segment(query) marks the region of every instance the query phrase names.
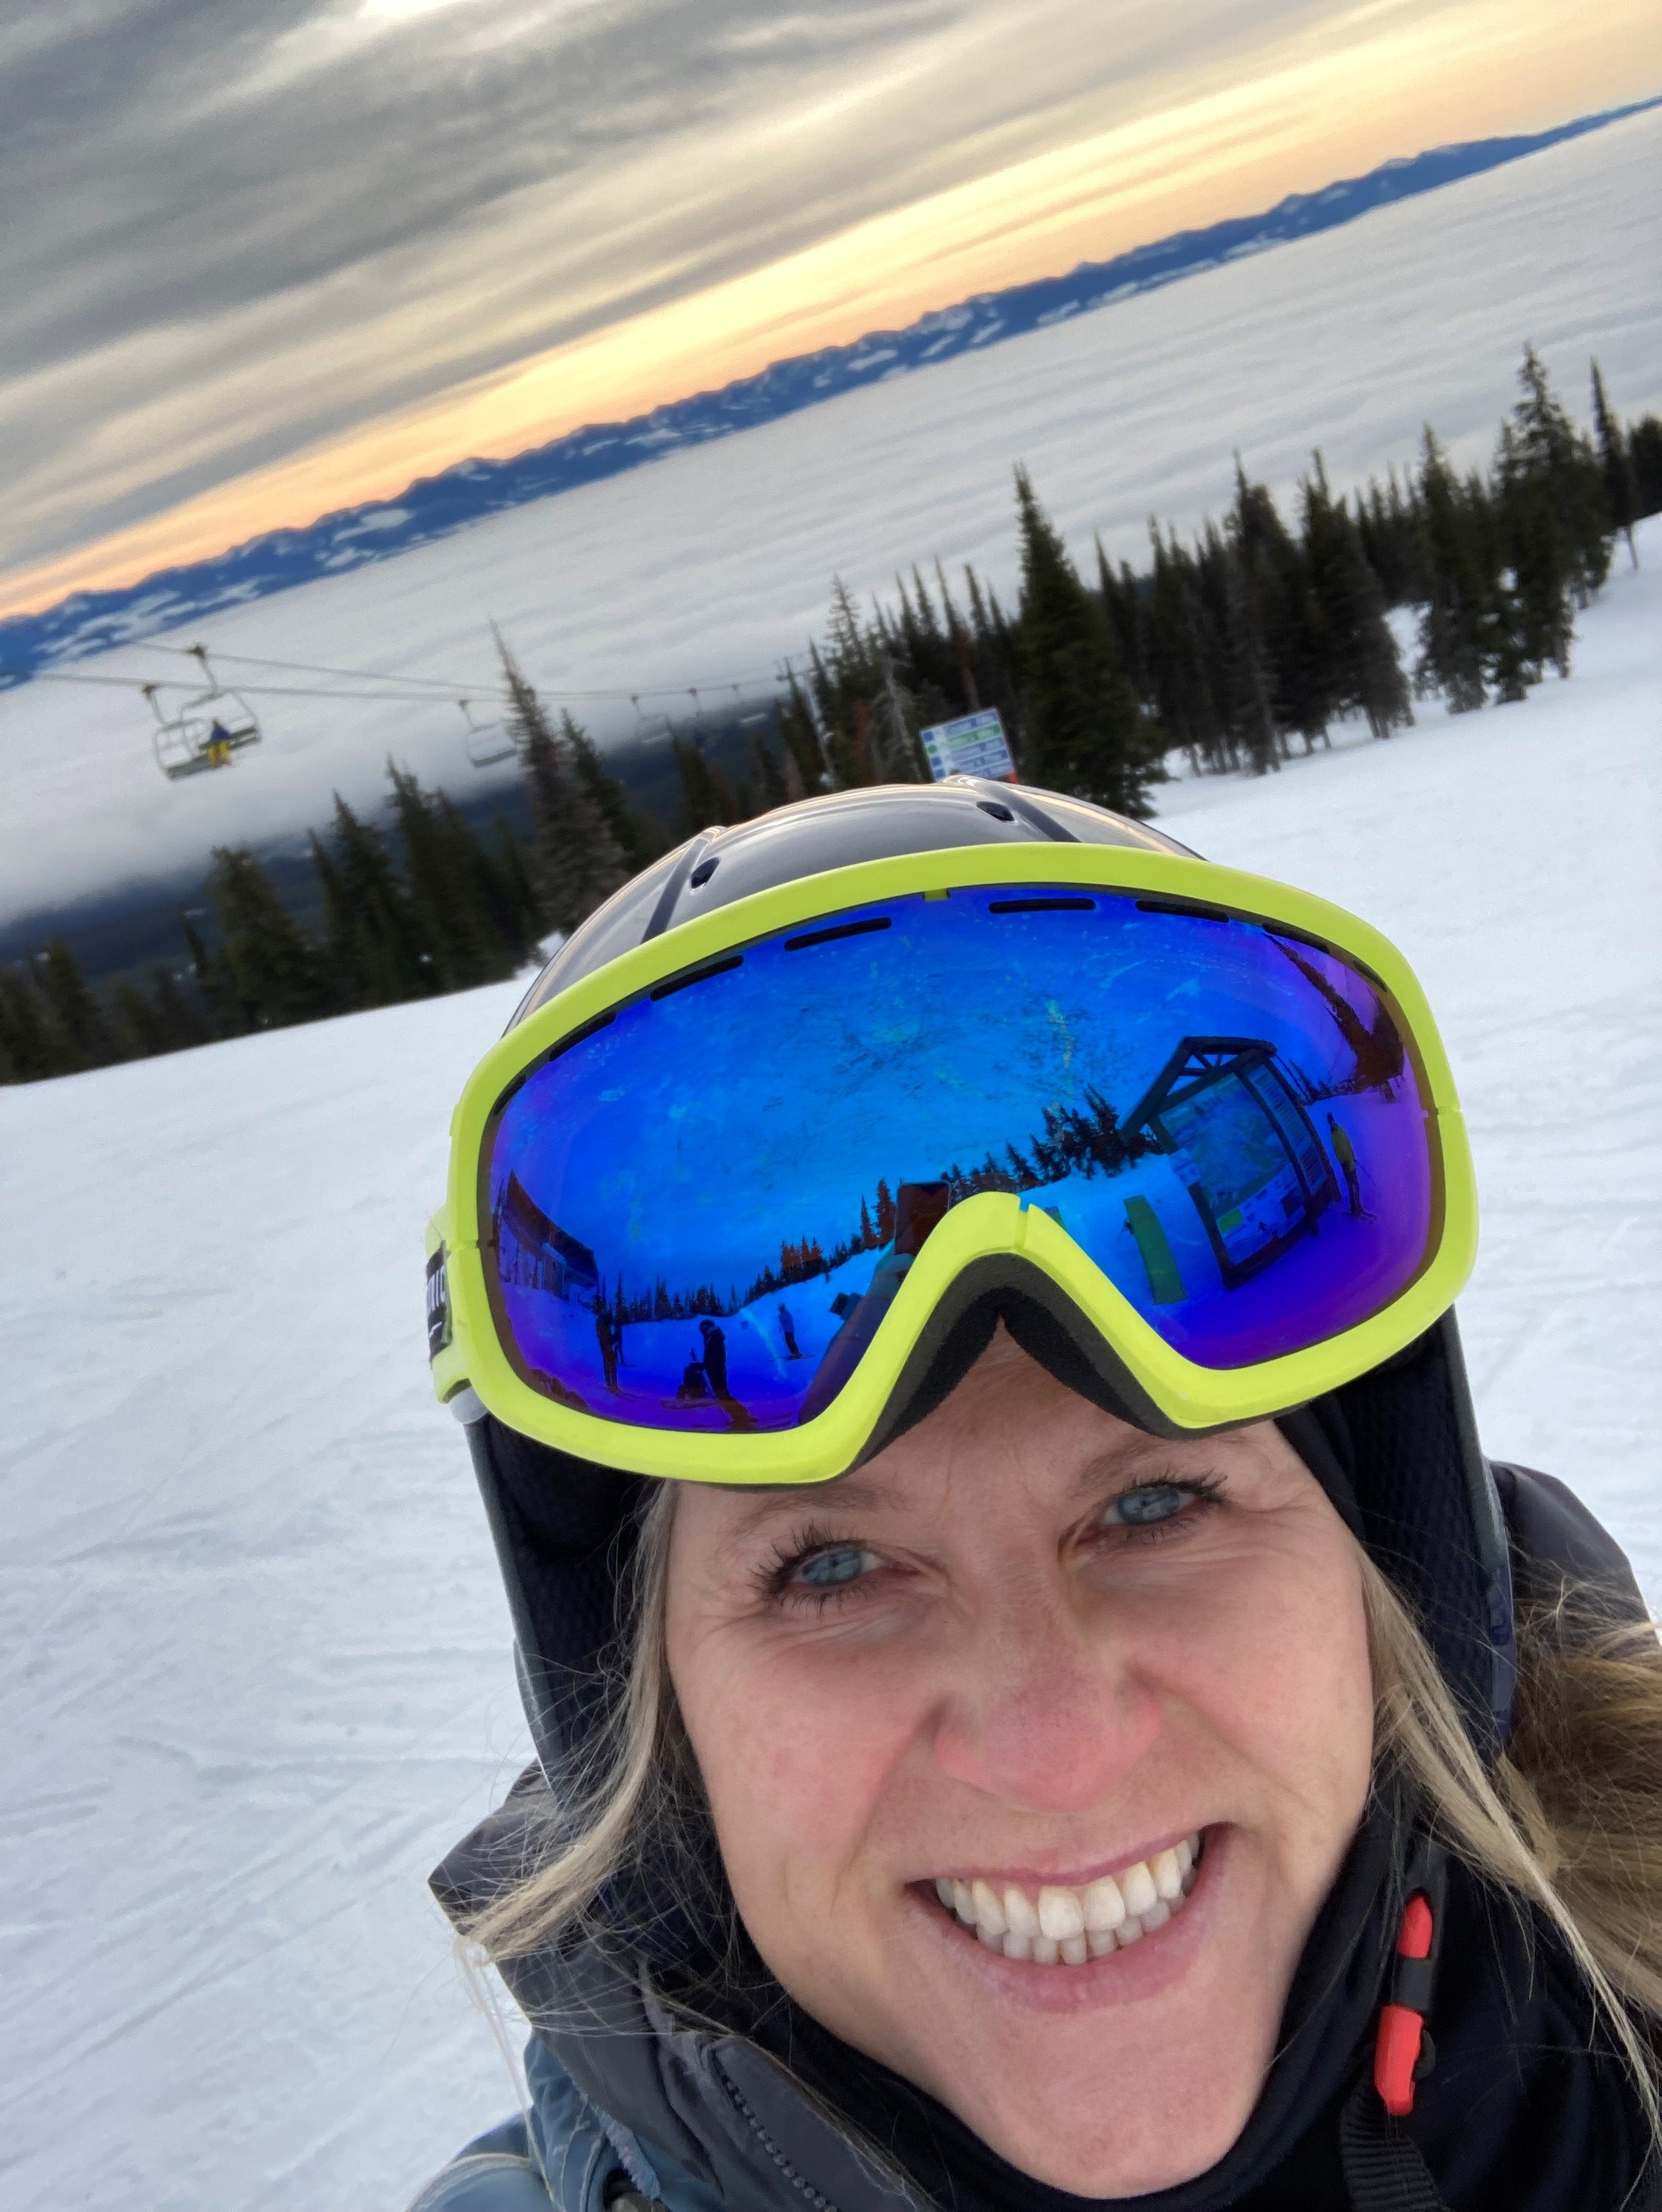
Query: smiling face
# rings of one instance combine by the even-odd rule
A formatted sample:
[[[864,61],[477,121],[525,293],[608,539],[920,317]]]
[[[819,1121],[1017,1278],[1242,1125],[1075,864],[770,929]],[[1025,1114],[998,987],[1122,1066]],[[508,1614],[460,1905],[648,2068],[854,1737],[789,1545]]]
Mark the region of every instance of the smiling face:
[[[1370,1779],[1373,1701],[1357,1552],[1335,1511],[1273,1424],[1174,1445],[1149,1438],[1070,1393],[1001,1334],[942,1407],[855,1474],[818,1490],[756,1493],[688,1485],[677,1494],[666,1614],[669,1666],[740,1918],[785,1990],[831,2031],[934,2095],[1014,2166],[1051,2185],[1092,2197],[1148,2192],[1193,2178],[1228,2150],[1258,2097],[1296,1962],[1362,1814]]]

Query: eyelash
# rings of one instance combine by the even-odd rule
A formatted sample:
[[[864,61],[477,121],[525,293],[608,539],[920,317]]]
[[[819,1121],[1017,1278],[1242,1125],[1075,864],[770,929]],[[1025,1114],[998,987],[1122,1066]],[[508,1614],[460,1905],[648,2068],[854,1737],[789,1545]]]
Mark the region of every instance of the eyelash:
[[[775,1544],[771,1558],[760,1567],[756,1577],[760,1594],[773,1603],[809,1603],[822,1611],[828,1603],[839,1603],[855,1594],[864,1577],[846,1583],[814,1586],[793,1582],[792,1577],[816,1555],[837,1549],[866,1549],[856,1538],[837,1536],[822,1525],[809,1522],[786,1542]]]
[[[1209,1510],[1221,1502],[1224,1486],[1216,1477],[1166,1478],[1134,1484],[1110,1502],[1098,1524],[1099,1531],[1115,1530],[1123,1544],[1172,1541],[1183,1524],[1198,1517],[1194,1509]],[[813,1586],[793,1579],[813,1558],[831,1551],[868,1549],[857,1537],[837,1535],[822,1525],[808,1522],[787,1541],[775,1543],[770,1558],[758,1567],[755,1577],[759,1595],[772,1604],[811,1605],[817,1612],[866,1595],[871,1577],[865,1574],[844,1583]],[[1160,1521],[1141,1523],[1110,1521],[1106,1514],[1126,1497],[1156,1489],[1168,1489],[1182,1495],[1190,1510],[1180,1510]]]
[[[1107,1514],[1128,1497],[1152,1490],[1171,1490],[1186,1499],[1190,1507],[1208,1511],[1221,1501],[1224,1485],[1214,1475],[1184,1478],[1161,1477],[1130,1486],[1105,1507],[1099,1527],[1117,1530],[1123,1542],[1154,1543],[1170,1540],[1178,1535],[1183,1527],[1199,1517],[1199,1511],[1181,1510],[1158,1521],[1139,1523],[1110,1520]]]

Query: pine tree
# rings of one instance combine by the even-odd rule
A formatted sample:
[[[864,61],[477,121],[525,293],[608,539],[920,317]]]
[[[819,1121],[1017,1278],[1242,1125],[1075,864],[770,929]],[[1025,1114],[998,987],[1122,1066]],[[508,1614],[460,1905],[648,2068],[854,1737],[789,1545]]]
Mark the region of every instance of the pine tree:
[[[1632,424],[1627,434],[1627,449],[1635,479],[1636,520],[1643,520],[1662,510],[1662,418],[1648,414]]]
[[[1484,662],[1493,629],[1494,607],[1491,590],[1476,550],[1470,520],[1458,484],[1429,424],[1425,427],[1419,489],[1424,539],[1422,563],[1428,593],[1418,623],[1420,651],[1415,680],[1422,695],[1437,689],[1445,692],[1451,714],[1482,708],[1487,696]]]
[[[482,897],[478,871],[463,853],[435,795],[423,791],[416,775],[388,762],[393,813],[402,851],[402,872],[422,951],[418,956],[436,991],[466,988],[511,974],[514,962]]]
[[[191,1048],[211,1040],[213,1027],[201,1000],[185,988],[183,980],[166,963],[158,963],[149,970],[149,1000],[159,1035],[167,1041],[161,1049],[168,1050]]]
[[[1595,358],[1590,366],[1596,442],[1607,508],[1612,528],[1624,535],[1633,568],[1640,566],[1633,528],[1638,518],[1638,495],[1631,455],[1621,426],[1610,407],[1598,364]]]
[[[1266,649],[1241,562],[1233,548],[1219,547],[1218,562],[1222,588],[1225,635],[1225,681],[1229,736],[1257,775],[1281,767],[1281,750],[1271,704]]]
[[[464,887],[478,915],[489,951],[489,980],[504,980],[525,964],[534,948],[533,936],[512,887],[485,844],[447,793],[439,790],[433,794],[431,802],[440,840],[453,881]]]
[[[497,877],[516,919],[516,933],[532,952],[540,950],[535,943],[541,927],[538,902],[531,878],[524,843],[506,817],[499,813],[495,821],[495,854],[491,856]]]
[[[794,795],[788,781],[788,755],[782,760],[758,732],[752,732],[750,747],[750,777],[758,811],[765,812],[788,803]]]
[[[210,1032],[204,1012],[181,988],[177,979],[164,963],[153,965],[143,985],[131,976],[118,978],[113,989],[115,1006],[131,1057],[161,1056],[207,1041]]]
[[[435,987],[430,949],[423,944],[411,900],[380,833],[361,819],[338,792],[334,795],[334,818],[328,847],[314,833],[311,840],[314,862],[323,894],[326,962],[341,1004],[356,1008],[387,1005],[420,996]]]
[[[688,834],[730,824],[744,817],[737,798],[698,744],[677,733],[673,741],[673,755],[682,787],[685,827]]]
[[[66,1042],[71,1066],[89,1067],[105,1065],[119,1056],[119,1042],[105,1007],[92,989],[70,945],[59,935],[49,940],[37,966],[37,983],[59,1033]]]
[[[1150,812],[1148,788],[1160,775],[1159,744],[1119,660],[1112,628],[1101,603],[1081,583],[1056,532],[1040,506],[1025,468],[1015,471],[1022,567],[1021,653],[1027,777],[1032,781],[1087,798],[1138,818]]]
[[[192,977],[212,1035],[224,1036],[241,1033],[248,1027],[234,1001],[224,958],[210,948],[190,913],[180,912],[180,921],[191,967]]]
[[[1332,496],[1319,453],[1316,454],[1312,473],[1301,483],[1303,550],[1311,590],[1319,611],[1330,657],[1330,690],[1339,710],[1363,714],[1374,737],[1382,738],[1414,720],[1409,690],[1384,608],[1384,592],[1363,552],[1360,533],[1344,502]]]
[[[1495,494],[1525,654],[1539,669],[1550,661],[1563,677],[1569,673],[1574,605],[1586,605],[1606,579],[1610,558],[1610,523],[1598,459],[1591,446],[1569,422],[1532,347],[1526,346],[1519,377],[1522,395],[1502,431],[1493,473]]]
[[[284,905],[271,879],[249,848],[214,848],[208,888],[221,927],[223,961],[230,994],[249,1028],[277,1028],[315,1018],[334,1009],[322,955]]]
[[[0,968],[0,1079],[11,1083],[30,1082],[70,1073],[81,1064],[72,1045],[58,1026],[35,981],[31,965],[18,963]]]
[[[606,769],[587,730],[563,709],[561,717],[561,733],[569,750],[575,779],[610,830],[619,854],[630,873],[638,872],[662,854],[665,843],[654,825],[634,807],[622,782]]]
[[[1153,577],[1148,603],[1148,656],[1154,701],[1159,720],[1170,739],[1187,749],[1194,774],[1234,764],[1227,731],[1221,726],[1208,672],[1209,654],[1195,562],[1173,539],[1163,540],[1152,520]]]
[[[1496,615],[1514,635],[1513,653],[1526,671],[1525,682],[1536,681],[1549,662],[1566,678],[1569,673],[1574,618],[1572,592],[1575,559],[1568,532],[1556,504],[1551,474],[1531,465],[1510,422],[1502,425],[1493,474],[1507,580],[1495,595]]]
[[[497,640],[510,699],[508,723],[522,756],[533,831],[529,870],[544,927],[569,935],[627,879],[630,871],[606,817],[581,780],[572,748],[563,728],[557,732],[503,641]]]

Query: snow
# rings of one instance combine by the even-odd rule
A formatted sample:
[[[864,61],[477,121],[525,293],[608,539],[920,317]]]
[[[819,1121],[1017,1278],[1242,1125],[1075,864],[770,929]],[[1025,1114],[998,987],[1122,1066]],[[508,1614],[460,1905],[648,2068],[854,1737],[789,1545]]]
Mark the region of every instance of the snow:
[[[0,1955],[0,2197],[42,2212],[287,2212],[398,2204],[468,2135],[512,2108],[510,2081],[458,1972],[423,1877],[527,1755],[508,1660],[507,1616],[460,1433],[429,1397],[422,1330],[421,1226],[441,1190],[450,1105],[516,1000],[514,985],[0,1093],[0,1201],[9,1233],[0,1312],[11,1364],[0,1430],[9,1508],[0,1603],[9,1663],[0,1693],[8,1795],[0,1845],[9,1906]],[[1487,1447],[1569,1478],[1629,1547],[1653,1603],[1662,1600],[1662,1526],[1655,1505],[1662,1145],[1656,740],[1662,726],[1662,520],[1583,621],[1574,677],[1513,705],[1368,743],[1355,734],[1270,778],[1178,782],[1163,794],[1174,832],[1214,857],[1284,877],[1352,905],[1397,939],[1428,987],[1467,1104],[1486,1217],[1482,1256],[1460,1311]]]
[[[1227,501],[1233,456],[1284,494],[1318,445],[1340,484],[1413,457],[1429,417],[1463,464],[1485,458],[1526,339],[1534,340],[1567,398],[1583,409],[1588,355],[1600,358],[1614,404],[1629,416],[1662,406],[1662,291],[1635,276],[1651,267],[1662,197],[1662,112],[1652,112],[1311,237],[1174,283],[705,446],[683,446],[633,472],[512,511],[383,563],[350,560],[332,576],[216,616],[200,629],[210,647],[294,661],[435,677],[478,700],[496,680],[488,623],[499,622],[534,679],[550,691],[626,693],[751,678],[770,685],[780,659],[819,630],[834,574],[861,594],[891,590],[897,565],[973,561],[1005,591],[1015,568],[1010,465],[1021,459],[1084,559],[1099,528],[1112,556],[1142,559],[1151,511],[1187,529]],[[152,762],[147,710],[137,695],[40,682],[0,698],[0,919],[203,864],[216,842],[282,839],[327,817],[332,787],[365,805],[380,803],[389,751],[430,778],[459,779],[466,768],[462,719],[443,691],[410,705],[295,696],[259,702],[268,738],[225,772],[169,786]],[[146,643],[76,665],[80,676],[180,677],[194,672]],[[619,736],[634,715],[624,698],[580,708],[602,735]],[[319,678],[226,667],[227,678],[316,689]]]

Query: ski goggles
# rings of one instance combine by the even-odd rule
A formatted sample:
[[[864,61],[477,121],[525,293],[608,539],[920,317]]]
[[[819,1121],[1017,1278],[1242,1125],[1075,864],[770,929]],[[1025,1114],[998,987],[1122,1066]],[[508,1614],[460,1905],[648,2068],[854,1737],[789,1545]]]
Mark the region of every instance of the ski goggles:
[[[1064,1322],[1141,1426],[1178,1437],[1277,1414],[1352,1379],[1409,1344],[1447,1308],[1470,1271],[1477,1228],[1470,1158],[1452,1077],[1424,997],[1402,956],[1367,925],[1310,895],[1196,860],[1129,848],[1065,845],[934,852],[835,870],[742,899],[627,952],[524,1016],[476,1069],[454,1115],[447,1204],[429,1229],[429,1354],[441,1400],[467,1389],[515,1431],[593,1462],[637,1474],[738,1484],[823,1481],[857,1463],[969,1300],[990,1288],[1022,1289]]]

